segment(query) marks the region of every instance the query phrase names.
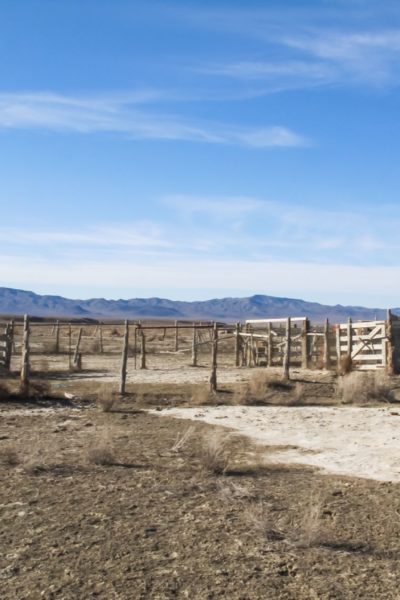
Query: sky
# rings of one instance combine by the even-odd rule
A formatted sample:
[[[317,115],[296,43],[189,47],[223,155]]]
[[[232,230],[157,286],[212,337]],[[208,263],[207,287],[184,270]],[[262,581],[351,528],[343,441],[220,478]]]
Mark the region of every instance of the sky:
[[[104,297],[108,298],[159,297],[188,300],[259,294],[298,298],[332,304],[355,304],[373,307],[400,307],[400,162],[400,3],[391,1],[355,0],[174,0],[0,0],[0,285],[75,298]]]

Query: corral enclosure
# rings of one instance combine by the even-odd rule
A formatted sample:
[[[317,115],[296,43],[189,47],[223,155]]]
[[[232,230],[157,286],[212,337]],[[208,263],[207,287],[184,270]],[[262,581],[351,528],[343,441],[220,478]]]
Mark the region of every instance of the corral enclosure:
[[[109,372],[112,379],[120,382],[120,392],[124,393],[127,376],[140,369],[159,370],[161,379],[167,369],[175,369],[184,364],[193,367],[201,367],[210,369],[209,379],[212,390],[217,386],[217,368],[242,367],[281,367],[286,377],[292,367],[333,370],[340,368],[343,362],[347,362],[347,369],[368,370],[384,369],[394,374],[400,371],[400,319],[389,312],[386,321],[368,321],[331,324],[327,321],[322,325],[313,324],[305,317],[278,319],[247,320],[243,323],[194,322],[172,321],[78,322],[37,320],[26,318],[0,322],[3,333],[0,337],[0,361],[4,370],[20,374],[24,384],[36,374],[45,375],[72,371],[78,372],[103,369]],[[201,378],[207,382],[208,373],[201,372]]]

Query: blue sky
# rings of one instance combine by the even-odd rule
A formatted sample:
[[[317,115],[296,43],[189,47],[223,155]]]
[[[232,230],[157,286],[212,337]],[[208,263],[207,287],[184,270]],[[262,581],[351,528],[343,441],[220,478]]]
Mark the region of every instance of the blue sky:
[[[0,0],[0,204],[1,285],[75,297],[131,297],[156,295],[176,299],[200,299],[261,293],[334,303],[387,307],[400,305],[399,114],[400,54],[400,7],[398,2],[357,0],[195,1],[105,0]]]

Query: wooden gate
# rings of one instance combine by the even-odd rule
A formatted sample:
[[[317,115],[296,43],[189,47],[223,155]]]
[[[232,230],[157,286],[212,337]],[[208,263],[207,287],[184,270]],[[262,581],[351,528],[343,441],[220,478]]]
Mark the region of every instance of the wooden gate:
[[[353,368],[360,370],[370,370],[386,368],[388,361],[388,346],[387,321],[374,321],[352,322],[350,319],[347,324],[342,324],[338,325],[336,330],[337,340],[337,354],[339,358],[350,355]]]

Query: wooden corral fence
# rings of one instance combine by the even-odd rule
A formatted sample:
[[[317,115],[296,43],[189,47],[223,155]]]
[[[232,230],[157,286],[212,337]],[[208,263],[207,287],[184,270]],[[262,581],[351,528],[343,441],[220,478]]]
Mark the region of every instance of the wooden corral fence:
[[[39,371],[41,375],[54,370],[54,362],[65,371],[80,371],[90,358],[104,355],[105,364],[112,355],[120,357],[119,390],[121,394],[125,393],[128,368],[136,370],[154,367],[153,356],[158,355],[158,365],[168,363],[171,357],[188,354],[187,365],[209,367],[209,384],[212,391],[217,390],[217,367],[225,366],[248,367],[280,367],[284,377],[289,377],[290,368],[337,369],[345,361],[348,368],[365,370],[383,369],[392,374],[400,373],[400,318],[388,312],[386,320],[351,322],[333,325],[326,320],[324,324],[313,324],[305,317],[248,320],[243,323],[229,324],[224,323],[171,321],[165,322],[149,321],[99,322],[33,321],[27,316],[7,322],[0,322],[0,368],[7,371],[20,372],[22,386],[28,386],[31,372],[38,373],[39,361],[45,364]],[[45,365],[47,359],[52,363],[50,367]]]
[[[306,317],[293,318],[248,320],[238,333],[242,341],[242,352],[237,364],[245,366],[281,366],[287,370],[289,366],[305,368],[316,368],[323,369],[338,368],[344,360],[348,360],[348,368],[356,370],[369,370],[384,369],[393,374],[400,372],[400,318],[388,311],[387,320],[363,321],[353,321],[349,319],[347,323],[331,325],[327,319],[323,325],[312,325]]]

